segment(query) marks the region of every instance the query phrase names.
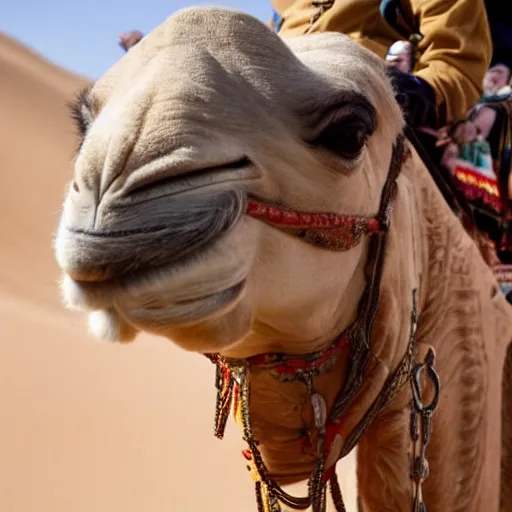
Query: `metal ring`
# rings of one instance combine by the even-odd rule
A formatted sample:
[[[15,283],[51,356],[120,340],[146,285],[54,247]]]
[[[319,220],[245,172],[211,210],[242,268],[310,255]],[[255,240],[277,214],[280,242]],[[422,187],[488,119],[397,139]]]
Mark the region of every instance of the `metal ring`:
[[[418,413],[433,413],[438,406],[440,391],[440,380],[438,375],[434,368],[433,369],[434,355],[432,349],[429,350],[425,358],[425,363],[419,364],[413,369],[411,378],[414,404]],[[424,405],[421,399],[421,388],[420,379],[421,371],[425,369],[427,371],[427,375],[430,379],[434,387],[434,396],[430,404]]]

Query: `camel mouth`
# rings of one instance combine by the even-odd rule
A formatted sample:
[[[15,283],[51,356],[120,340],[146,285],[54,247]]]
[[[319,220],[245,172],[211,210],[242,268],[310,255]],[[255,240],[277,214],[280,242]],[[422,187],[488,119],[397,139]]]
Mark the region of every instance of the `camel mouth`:
[[[57,255],[61,269],[76,282],[110,282],[143,274],[148,270],[177,265],[192,256],[207,252],[210,247],[232,230],[245,213],[247,200],[246,194],[239,190],[231,188],[220,191],[200,192],[178,195],[169,200],[160,199],[156,202],[145,202],[138,205],[124,206],[117,210],[111,209],[108,229],[84,229],[80,227],[61,225],[57,239]]]
[[[215,280],[196,278],[194,270],[202,265],[204,260],[210,258],[212,248],[203,254],[190,256],[176,265],[140,269],[136,272],[109,281],[99,282],[86,282],[76,281],[66,274],[61,282],[61,290],[65,303],[72,309],[85,311],[116,310],[132,325],[140,329],[160,330],[175,326],[181,326],[198,322],[231,309],[243,298],[250,269],[251,260],[238,261],[234,267],[231,263],[218,271]]]

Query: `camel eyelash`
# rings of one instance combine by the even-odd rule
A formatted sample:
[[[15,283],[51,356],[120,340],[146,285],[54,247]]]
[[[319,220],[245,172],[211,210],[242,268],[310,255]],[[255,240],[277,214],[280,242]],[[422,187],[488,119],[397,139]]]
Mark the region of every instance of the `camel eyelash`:
[[[73,101],[68,104],[71,117],[79,133],[82,142],[92,121],[92,108],[90,96],[90,85],[89,87],[84,88],[77,93]]]

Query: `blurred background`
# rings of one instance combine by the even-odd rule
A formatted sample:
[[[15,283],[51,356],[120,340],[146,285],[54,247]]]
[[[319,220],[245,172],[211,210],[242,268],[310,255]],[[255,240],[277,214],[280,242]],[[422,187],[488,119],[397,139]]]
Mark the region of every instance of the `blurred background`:
[[[71,177],[76,138],[66,104],[83,85],[99,77],[124,54],[117,42],[118,33],[136,28],[146,34],[189,1],[136,1],[107,0],[96,2],[18,0],[2,4],[0,23],[0,265],[0,512],[134,512],[255,510],[252,481],[247,474],[240,452],[243,447],[239,430],[230,424],[225,441],[215,440],[212,433],[215,395],[213,366],[203,358],[181,351],[164,339],[140,335],[136,342],[126,346],[97,343],[88,336],[84,319],[63,309],[58,290],[59,273],[51,250],[66,183]],[[271,15],[270,2],[232,1],[207,2],[242,9],[267,22]],[[341,485],[353,486],[353,472],[347,471]]]

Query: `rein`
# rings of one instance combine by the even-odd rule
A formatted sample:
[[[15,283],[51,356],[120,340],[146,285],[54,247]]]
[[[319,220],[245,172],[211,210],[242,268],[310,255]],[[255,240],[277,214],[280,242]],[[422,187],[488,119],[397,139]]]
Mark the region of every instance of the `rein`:
[[[316,246],[337,251],[346,251],[357,245],[365,235],[371,237],[365,270],[366,286],[360,301],[356,321],[325,350],[301,356],[282,354],[263,354],[244,359],[227,358],[219,354],[204,354],[217,366],[216,377],[217,396],[214,434],[222,439],[229,414],[232,409],[236,422],[242,427],[244,439],[249,448],[243,452],[255,484],[258,512],[280,512],[282,504],[295,510],[304,510],[312,506],[312,512],[325,512],[328,485],[337,512],[346,511],[335,470],[336,462],[351,451],[365,433],[378,413],[392,400],[412,375],[416,376],[411,413],[411,437],[414,444],[418,441],[417,414],[421,417],[423,448],[415,460],[415,470],[411,475],[414,487],[413,512],[426,510],[421,493],[421,483],[428,475],[425,450],[430,434],[431,416],[437,405],[437,396],[430,406],[423,407],[418,375],[425,366],[430,379],[437,379],[433,366],[433,353],[428,355],[428,362],[413,369],[413,361],[416,347],[415,336],[417,323],[416,290],[413,291],[413,309],[407,350],[397,368],[387,379],[383,388],[364,416],[344,441],[335,457],[330,456],[337,447],[341,417],[360,389],[371,358],[370,338],[378,306],[386,246],[393,202],[397,192],[397,178],[404,163],[410,154],[401,135],[395,142],[387,178],[382,191],[379,212],[373,217],[301,212],[292,211],[250,200],[247,205],[247,214]],[[301,381],[307,389],[314,417],[316,464],[308,483],[308,496],[294,497],[284,491],[270,476],[251,428],[250,401],[250,370],[257,367],[267,370],[281,382]],[[348,373],[329,413],[324,397],[315,390],[313,378],[333,368],[340,353],[346,349],[349,353]]]

